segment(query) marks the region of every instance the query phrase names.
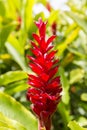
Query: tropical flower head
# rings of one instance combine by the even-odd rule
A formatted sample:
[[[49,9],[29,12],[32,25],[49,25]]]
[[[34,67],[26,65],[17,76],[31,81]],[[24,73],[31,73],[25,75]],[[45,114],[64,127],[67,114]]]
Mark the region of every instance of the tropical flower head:
[[[45,127],[47,129],[45,130],[50,130],[51,124],[51,118],[52,114],[56,111],[57,105],[59,103],[61,96],[61,94],[60,94],[62,90],[60,82],[60,78],[59,76],[55,76],[58,70],[58,64],[59,60],[57,59],[55,59],[55,55],[56,51],[54,50],[53,49],[52,41],[54,40],[56,36],[54,35],[53,35],[49,38],[46,41],[46,26],[47,22],[43,22],[41,18],[36,22],[35,23],[39,30],[39,35],[35,34],[33,34],[33,38],[35,39],[35,42],[31,41],[32,46],[31,50],[34,56],[28,56],[29,60],[31,61],[29,64],[30,67],[35,74],[29,74],[28,83],[28,84],[32,86],[32,87],[29,88],[27,92],[27,99],[32,102],[32,109],[39,119],[40,123],[40,127]],[[40,128],[38,129],[41,130]]]

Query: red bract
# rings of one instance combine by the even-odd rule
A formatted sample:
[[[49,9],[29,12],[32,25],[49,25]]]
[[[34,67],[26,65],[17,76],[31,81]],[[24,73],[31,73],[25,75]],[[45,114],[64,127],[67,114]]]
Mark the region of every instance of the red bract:
[[[22,19],[19,15],[17,19],[18,24],[16,30],[18,31],[20,29],[22,21]]]
[[[56,37],[55,35],[51,36],[48,40],[45,39],[46,31],[46,22],[43,22],[42,19],[39,19],[39,21],[35,23],[39,30],[39,35],[35,34],[33,34],[34,39],[35,39],[38,44],[34,43],[36,42],[31,42],[31,43],[33,47],[31,50],[34,55],[35,56],[28,56],[29,60],[31,61],[29,65],[32,70],[35,74],[32,75],[30,74],[29,73],[28,84],[32,86],[32,87],[28,89],[27,94],[27,99],[31,101],[32,103],[32,109],[36,114],[39,119],[40,124],[39,129],[40,130],[41,130],[41,127],[45,127],[46,130],[50,130],[51,124],[51,117],[52,115],[55,111],[60,100],[61,96],[60,94],[62,90],[60,82],[60,77],[54,75],[57,73],[58,69],[58,64],[57,64],[59,60],[57,60],[55,59],[55,55],[56,51],[52,50],[53,47],[52,42],[55,38]]]
[[[49,2],[46,3],[46,8],[47,8],[50,13],[52,9],[52,8]]]
[[[51,29],[52,27],[52,32],[55,36],[56,34],[57,28],[57,24],[55,20],[52,24]]]

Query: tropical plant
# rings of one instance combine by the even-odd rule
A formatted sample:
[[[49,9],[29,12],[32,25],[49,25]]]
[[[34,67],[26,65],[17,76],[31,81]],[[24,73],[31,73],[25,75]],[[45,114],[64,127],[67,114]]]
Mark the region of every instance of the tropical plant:
[[[48,37],[52,35],[56,35],[56,39],[53,43],[54,45],[54,49],[57,50],[56,58],[60,60],[59,64],[60,64],[59,70],[56,76],[60,76],[62,87],[63,88],[62,97],[61,101],[57,107],[57,110],[53,116],[52,121],[52,129],[55,130],[59,129],[62,130],[69,130],[67,129],[75,130],[79,129],[83,130],[87,130],[87,87],[87,43],[87,17],[86,19],[87,13],[87,0],[79,1],[81,0],[69,0],[65,3],[64,7],[57,9],[54,8],[50,1],[44,0],[45,1],[37,0],[0,0],[0,130],[37,130],[38,128],[37,124],[37,120],[30,108],[31,103],[26,100],[26,90],[31,86],[27,84],[27,79],[28,77],[26,73],[33,74],[31,70],[28,66],[28,62],[30,63],[26,57],[27,54],[33,56],[30,50],[32,47],[29,40],[34,40],[31,33],[35,32],[38,35],[38,31],[33,21],[37,21],[40,16],[43,21],[48,21],[47,28],[46,32]],[[38,13],[36,11],[39,9]],[[65,9],[66,6],[66,11]]]

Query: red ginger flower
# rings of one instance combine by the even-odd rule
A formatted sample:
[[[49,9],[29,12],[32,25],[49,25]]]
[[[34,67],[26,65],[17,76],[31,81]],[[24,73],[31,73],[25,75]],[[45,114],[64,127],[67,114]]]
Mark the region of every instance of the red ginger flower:
[[[55,56],[56,51],[52,50],[53,47],[52,42],[55,37],[56,37],[55,35],[51,36],[48,40],[45,40],[46,28],[46,22],[43,22],[42,19],[39,19],[39,21],[35,23],[39,30],[39,35],[35,34],[33,34],[34,39],[35,39],[38,44],[38,45],[33,42],[31,42],[33,49],[31,49],[31,50],[34,55],[34,58],[33,56],[29,56],[27,57],[31,60],[30,67],[35,74],[36,75],[29,74],[28,83],[28,84],[32,86],[32,87],[28,89],[27,94],[27,99],[31,101],[32,103],[32,109],[36,114],[39,119],[40,127],[39,125],[39,130],[41,130],[42,127],[45,127],[46,130],[50,130],[51,124],[51,117],[52,115],[55,111],[57,107],[57,105],[61,97],[60,93],[62,89],[61,86],[60,82],[60,78],[59,76],[55,77],[55,75],[58,70],[58,64],[57,66],[58,60],[56,60],[54,56]]]

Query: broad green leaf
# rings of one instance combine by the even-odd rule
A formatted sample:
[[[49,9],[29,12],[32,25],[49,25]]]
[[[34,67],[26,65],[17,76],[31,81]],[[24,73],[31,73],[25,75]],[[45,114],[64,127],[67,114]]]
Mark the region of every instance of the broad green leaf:
[[[8,72],[4,74],[3,73],[0,77],[0,85],[6,85],[10,83],[24,79],[28,78],[27,77],[27,76],[26,72],[22,71],[12,71]]]
[[[78,102],[78,106],[83,109],[84,109],[83,113],[85,110],[85,115],[87,111],[87,104],[86,106],[87,103],[83,101],[84,102],[79,101],[81,102]]]
[[[9,5],[11,6],[12,9],[12,6],[13,6],[13,12],[15,13],[16,10],[20,11],[21,8],[21,1],[20,0],[13,0],[11,1],[11,0],[9,1],[10,2]],[[11,5],[13,5],[11,6]]]
[[[80,126],[87,126],[87,118],[83,117],[85,116],[80,116],[78,120],[78,123],[82,125]]]
[[[12,56],[15,61],[19,64],[22,69],[26,70],[27,69],[24,55],[24,48],[21,44],[14,36],[10,35],[8,38],[8,42],[5,43],[7,44],[5,44],[8,51]]]
[[[4,92],[5,92],[12,95],[12,94],[22,91],[26,90],[29,86],[26,81],[21,81],[17,82],[10,84],[6,86]]]
[[[71,34],[68,35],[64,42],[60,44],[57,46],[58,52],[57,54],[60,56],[68,46],[68,45],[72,43],[78,35],[80,28],[78,27],[72,31]]]
[[[75,60],[73,61],[74,64],[80,67],[80,68],[82,68],[82,69],[87,70],[87,63],[86,63],[86,60]],[[85,75],[86,78],[87,76]],[[85,73],[85,74],[87,74]]]
[[[1,127],[0,127],[0,130],[15,130],[11,128]]]
[[[17,8],[15,2],[15,0],[7,0],[6,2],[5,0],[6,9],[6,13],[8,14],[6,14],[9,18],[14,19],[16,19],[17,15]],[[20,0],[18,0],[17,3],[20,3],[18,1]]]
[[[64,124],[64,128],[65,126],[64,130],[67,130],[67,125],[68,123],[71,119],[69,108],[67,110],[67,108],[63,102],[60,102],[58,105],[58,109],[57,109],[60,114]]]
[[[19,42],[17,38],[16,39],[14,35],[10,35],[8,38],[8,42],[11,43],[12,46],[18,51],[20,55],[24,56],[24,46],[23,48],[20,42]]]
[[[75,23],[73,23],[70,25],[69,26],[65,32],[65,36],[67,36],[71,31],[77,27],[77,24]]]
[[[58,19],[58,10],[55,11],[53,10],[50,15],[48,19],[49,24],[51,24]]]
[[[62,99],[63,103],[68,104],[69,102],[70,97],[69,96],[69,89],[70,85],[69,87],[69,82],[64,73],[64,69],[61,67],[59,67],[59,74],[61,78],[61,83],[63,88]]]
[[[16,22],[13,22],[9,24],[2,27],[0,31],[0,48],[3,48],[4,44],[6,41],[10,33],[13,31],[17,24]]]
[[[15,47],[12,43],[8,42],[7,41],[5,45],[8,51],[11,55],[12,57],[19,65],[23,70],[27,71],[27,65],[26,67],[25,57],[22,55],[20,53]]]
[[[0,14],[1,16],[5,16],[6,11],[5,8],[3,1],[0,1]]]
[[[21,14],[22,20],[21,31],[21,35],[24,34],[26,36],[25,34],[29,29],[31,26],[33,18],[32,14],[32,10],[34,3],[35,5],[35,0],[25,0],[27,1],[22,1],[22,7],[21,11],[22,9]],[[24,33],[24,31],[25,31],[25,32]]]
[[[0,120],[0,127],[4,127],[9,128],[15,130],[17,130],[13,127],[12,126],[12,125],[7,124],[4,122]]]
[[[24,126],[16,121],[8,118],[1,113],[0,114],[0,127],[4,127],[13,129],[14,130],[26,130],[26,128],[24,128]]]
[[[61,64],[64,68],[66,66],[73,61],[74,57],[73,53],[71,53],[69,52],[64,58],[61,63]]]
[[[72,130],[87,130],[87,128],[84,128],[79,125],[76,121],[70,121],[68,125],[68,127]]]
[[[25,17],[26,27],[28,31],[30,27],[33,19],[32,11],[34,3],[35,5],[35,0],[26,0],[25,14]]]
[[[76,15],[75,13],[71,12],[66,12],[66,14],[72,18],[83,30],[86,34],[87,32],[87,20],[86,22],[85,18],[80,17],[80,15]]]
[[[86,101],[87,103],[87,93],[82,93],[81,95],[81,99],[82,101]]]
[[[20,31],[20,35],[19,40],[21,44],[22,47],[24,47],[26,42],[27,36],[26,22],[26,18],[25,13],[26,4],[27,0],[23,0],[22,2],[21,0],[21,13],[20,11],[21,15],[21,19],[22,23],[21,21]]]
[[[47,4],[47,0],[41,1],[43,0],[36,0],[37,3],[43,3],[41,4],[46,5]]]
[[[3,60],[8,60],[9,59],[10,61],[11,57],[8,53],[4,53],[6,54],[0,54],[0,59]]]
[[[68,48],[69,51],[78,56],[82,58],[85,58],[87,56],[84,54],[79,52],[73,48]]]
[[[23,106],[13,98],[8,95],[4,93],[0,92],[0,112],[1,112],[6,116],[12,119],[17,121],[23,125],[27,130],[37,130],[37,123],[36,118],[30,113],[32,112],[30,112]]]
[[[32,11],[34,3],[35,5],[35,0],[25,0],[27,1],[23,0],[22,2],[21,15],[22,23],[21,23],[20,36],[21,34],[20,38],[20,42],[23,47],[25,46],[23,45],[25,45],[28,33],[26,32],[30,31],[31,25],[32,27],[33,20],[33,16]]]
[[[77,68],[79,69],[73,69],[70,73],[70,84],[72,84],[80,81],[84,76],[84,71],[85,70],[81,69]]]

